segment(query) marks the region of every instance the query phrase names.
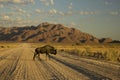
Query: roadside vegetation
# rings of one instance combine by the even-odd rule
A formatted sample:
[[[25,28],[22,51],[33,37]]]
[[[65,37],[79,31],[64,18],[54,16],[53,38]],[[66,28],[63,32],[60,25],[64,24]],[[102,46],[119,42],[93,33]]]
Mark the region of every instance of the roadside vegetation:
[[[98,45],[94,44],[88,45],[89,44],[84,45],[86,44],[82,45],[84,44],[80,45],[71,45],[73,46],[67,49],[64,49],[64,48],[59,51],[63,51],[67,53],[67,54],[74,55],[85,58],[89,58],[98,60],[102,60],[116,62],[120,62],[120,50],[119,52],[120,48],[120,44],[96,44]]]

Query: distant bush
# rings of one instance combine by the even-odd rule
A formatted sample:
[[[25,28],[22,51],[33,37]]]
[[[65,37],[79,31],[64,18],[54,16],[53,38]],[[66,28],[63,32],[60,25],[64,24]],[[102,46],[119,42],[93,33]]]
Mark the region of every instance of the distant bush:
[[[1,48],[5,48],[5,46],[0,46]]]
[[[120,62],[120,55],[117,57],[117,61]]]
[[[9,48],[11,46],[0,46],[0,48]]]

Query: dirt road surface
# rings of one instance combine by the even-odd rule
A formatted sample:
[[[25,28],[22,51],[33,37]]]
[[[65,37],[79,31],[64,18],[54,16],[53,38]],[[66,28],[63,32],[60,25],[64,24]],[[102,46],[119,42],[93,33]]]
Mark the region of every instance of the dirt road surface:
[[[120,80],[120,65],[118,64],[114,64],[103,62],[93,60],[89,59],[79,58],[75,56],[73,56],[63,53],[58,52],[58,54],[54,56],[51,55],[51,59],[50,60],[46,60],[46,58],[44,54],[41,55],[41,60],[37,59],[37,57],[35,61],[33,61],[32,57],[33,59],[34,48],[31,48],[31,45],[26,43],[21,43],[18,47],[10,49],[7,49],[0,51],[0,80]]]

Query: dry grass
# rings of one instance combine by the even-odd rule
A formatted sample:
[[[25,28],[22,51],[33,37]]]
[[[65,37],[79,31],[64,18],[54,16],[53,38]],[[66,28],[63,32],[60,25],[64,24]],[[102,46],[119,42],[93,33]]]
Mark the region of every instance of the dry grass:
[[[120,50],[119,52],[120,48],[120,44],[103,44],[101,45],[88,45],[74,46],[75,47],[71,46],[73,47],[68,46],[71,48],[64,49],[67,53],[75,55],[82,57],[90,58],[104,60],[111,61],[115,61],[120,62]]]

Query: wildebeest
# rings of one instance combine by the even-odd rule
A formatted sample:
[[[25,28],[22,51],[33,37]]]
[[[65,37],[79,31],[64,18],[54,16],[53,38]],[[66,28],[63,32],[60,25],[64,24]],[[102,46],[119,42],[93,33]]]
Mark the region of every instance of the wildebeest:
[[[50,54],[52,54],[56,55],[57,54],[57,50],[53,47],[49,45],[44,45],[46,46],[36,48],[34,54],[33,59],[34,61],[37,54],[39,59],[40,59],[40,54],[46,54],[46,60],[48,56],[49,60],[50,58]]]

